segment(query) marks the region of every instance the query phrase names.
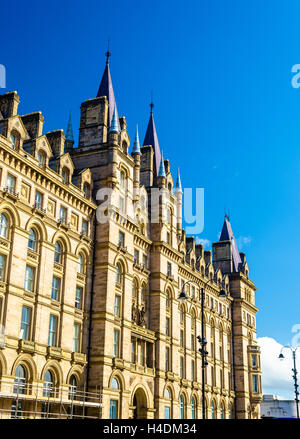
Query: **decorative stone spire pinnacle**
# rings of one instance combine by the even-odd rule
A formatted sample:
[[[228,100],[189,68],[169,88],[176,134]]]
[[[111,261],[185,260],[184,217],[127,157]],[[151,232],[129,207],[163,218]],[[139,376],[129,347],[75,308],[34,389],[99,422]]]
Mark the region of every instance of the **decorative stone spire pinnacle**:
[[[166,178],[165,168],[164,164],[163,153],[161,155],[161,159],[158,175],[158,177],[162,177]]]
[[[74,142],[73,132],[71,116],[71,112],[70,110],[69,117],[66,133],[66,140]]]
[[[120,130],[120,126],[117,108],[114,93],[111,76],[110,71],[109,62],[109,58],[111,54],[107,49],[106,56],[106,64],[104,72],[101,81],[98,91],[97,96],[98,97],[106,96],[108,101],[108,129],[111,125],[114,110],[116,110],[116,116],[118,127],[119,132]]]
[[[237,246],[236,242],[229,219],[228,215],[225,215],[224,222],[221,234],[219,240],[220,241],[231,241],[232,245],[232,249],[233,269],[236,273],[237,272],[239,271],[239,267],[242,262]]]
[[[119,129],[117,121],[116,111],[116,107],[115,106],[112,119],[111,124],[109,131],[110,133],[113,132],[119,133]]]
[[[176,179],[175,192],[178,193],[180,193],[178,192],[182,193],[182,188],[180,174],[179,168],[178,167],[177,181]]]
[[[161,160],[161,154],[157,135],[154,120],[153,113],[153,109],[154,105],[151,99],[150,108],[150,116],[144,140],[143,145],[152,145],[153,150],[154,154],[154,161],[153,165],[154,169],[154,176],[157,176],[158,174],[159,169]]]
[[[136,154],[141,154],[140,145],[138,130],[138,123],[136,126],[136,132],[134,144],[132,153],[133,155]]]

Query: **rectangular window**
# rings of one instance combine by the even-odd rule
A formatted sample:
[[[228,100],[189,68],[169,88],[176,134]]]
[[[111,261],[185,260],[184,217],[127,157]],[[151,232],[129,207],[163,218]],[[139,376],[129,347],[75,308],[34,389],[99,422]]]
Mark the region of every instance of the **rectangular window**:
[[[166,335],[169,336],[170,334],[170,320],[167,316],[166,321]]]
[[[256,375],[252,375],[252,392],[254,393],[258,393],[258,376]]]
[[[171,268],[171,264],[169,263],[167,263],[167,275],[170,276],[171,276],[172,272]]]
[[[120,295],[117,295],[116,293],[115,297],[114,312],[114,314],[115,316],[120,317],[120,305],[121,299]]]
[[[195,338],[194,334],[191,334],[191,349],[194,350],[195,350]]]
[[[170,407],[166,406],[165,407],[164,414],[164,418],[166,419],[170,419]]]
[[[35,270],[36,269],[32,267],[27,265],[26,267],[25,276],[25,280],[24,287],[26,291],[28,291],[32,292],[34,288]]]
[[[85,237],[86,236],[88,235],[88,222],[86,220],[82,220],[82,233]]]
[[[195,362],[193,359],[191,362],[191,377],[192,381],[195,381]]]
[[[180,379],[183,379],[184,377],[184,358],[182,357],[180,357]]]
[[[195,288],[193,285],[191,288],[191,296],[193,300],[195,297]]]
[[[110,419],[117,419],[118,417],[118,401],[116,400],[110,400]]]
[[[135,249],[134,252],[134,263],[137,264],[139,263],[139,251]]]
[[[119,247],[124,247],[125,240],[125,236],[123,232],[119,231]]]
[[[13,194],[15,192],[16,182],[16,178],[13,176],[9,174],[8,173],[6,183],[6,187],[8,192]]]
[[[166,372],[170,370],[170,348],[168,347],[166,347],[165,354],[165,370]]]
[[[73,334],[73,344],[72,351],[75,352],[79,352],[80,344],[80,325],[79,323],[75,323],[74,325]]]
[[[121,213],[124,213],[125,209],[125,203],[124,198],[125,197],[121,196],[119,198],[119,209]]]
[[[170,234],[168,231],[166,234],[166,243],[169,244],[170,244]]]
[[[183,347],[184,345],[184,331],[182,330],[180,330],[180,346]]]
[[[2,254],[0,254],[0,281],[3,281],[5,277],[6,258],[6,256]]]
[[[84,288],[76,286],[75,301],[75,308],[78,309],[82,309],[82,301],[83,293],[83,289]]]
[[[135,363],[135,351],[136,343],[137,342],[133,341],[131,343],[131,362],[134,363]]]
[[[50,314],[49,327],[48,346],[56,346],[57,338],[57,326],[58,320],[57,316],[51,315]]]
[[[60,215],[59,220],[64,224],[68,223],[67,222],[67,209],[65,207],[61,206],[60,209]]]
[[[143,255],[143,267],[147,269],[148,267],[148,259],[146,255]]]
[[[257,367],[257,358],[256,354],[252,354],[251,357],[251,359],[252,367],[255,368]]]
[[[60,286],[61,279],[57,277],[53,276],[52,281],[51,299],[58,301],[59,300]]]
[[[37,191],[35,193],[35,202],[34,207],[37,209],[41,210],[43,206],[43,194]]]
[[[142,365],[144,365],[144,344],[145,343],[141,342],[138,344],[139,358],[139,363]]]
[[[119,357],[119,331],[116,329],[114,329],[113,338],[113,356],[115,357]]]
[[[22,309],[21,323],[20,338],[25,340],[29,340],[30,336],[31,316],[31,308],[27,307],[28,306],[23,306]]]

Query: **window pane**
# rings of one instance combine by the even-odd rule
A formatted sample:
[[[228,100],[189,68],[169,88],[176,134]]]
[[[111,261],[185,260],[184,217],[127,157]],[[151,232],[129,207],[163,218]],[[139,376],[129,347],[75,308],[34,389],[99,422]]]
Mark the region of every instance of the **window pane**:
[[[0,229],[0,236],[6,238],[7,238],[8,232],[8,220],[6,216],[7,215],[1,214]]]
[[[51,346],[55,346],[56,344],[57,326],[57,317],[53,315],[50,315],[49,326],[49,330],[48,345]]]
[[[51,297],[52,299],[57,301],[59,299],[60,285],[60,278],[58,278],[54,276],[52,280],[52,286]]]
[[[30,229],[29,236],[28,244],[28,248],[35,251],[36,249],[36,234],[34,230],[32,229]]]
[[[23,339],[28,340],[30,336],[30,332],[31,314],[31,308],[27,307],[28,306],[23,306],[22,311],[21,321],[21,325],[20,338]]]
[[[82,304],[83,288],[81,287],[76,287],[75,303],[75,307],[78,309],[82,309]]]
[[[5,276],[5,270],[6,260],[6,256],[1,254],[0,255],[0,280],[3,281]]]
[[[74,324],[73,342],[73,352],[79,352],[79,343],[80,329],[80,325],[77,323]]]
[[[110,403],[110,419],[117,419],[118,417],[118,401],[116,400],[111,400]]]
[[[25,278],[25,282],[24,287],[26,291],[28,291],[32,292],[33,290],[34,284],[35,268],[34,268],[30,266],[26,266]]]

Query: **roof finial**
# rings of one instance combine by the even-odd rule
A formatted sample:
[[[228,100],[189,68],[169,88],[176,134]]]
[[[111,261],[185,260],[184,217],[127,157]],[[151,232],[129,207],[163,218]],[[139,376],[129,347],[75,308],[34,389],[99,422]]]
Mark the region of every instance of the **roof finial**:
[[[108,38],[107,51],[105,55],[106,55],[106,63],[108,66],[109,62],[109,58],[111,55],[111,53],[109,51],[109,44],[110,40]]]
[[[138,130],[138,123],[136,126],[136,132],[134,144],[132,154],[141,154],[140,145]]]
[[[113,115],[110,128],[109,131],[110,132],[114,132],[119,133],[118,125],[117,120],[116,111],[116,107],[115,105]]]
[[[180,174],[179,168],[178,166],[178,171],[176,183],[175,188],[175,192],[181,192],[182,194],[182,188]]]
[[[160,167],[159,170],[158,177],[162,177],[166,178],[165,168],[164,163],[163,155],[163,151],[162,150],[161,157]]]
[[[73,132],[71,116],[71,110],[70,110],[68,123],[66,133],[66,139],[70,141],[73,141],[74,142]]]
[[[153,114],[153,109],[154,105],[153,100],[153,91],[151,91],[151,96],[150,109],[150,113]]]

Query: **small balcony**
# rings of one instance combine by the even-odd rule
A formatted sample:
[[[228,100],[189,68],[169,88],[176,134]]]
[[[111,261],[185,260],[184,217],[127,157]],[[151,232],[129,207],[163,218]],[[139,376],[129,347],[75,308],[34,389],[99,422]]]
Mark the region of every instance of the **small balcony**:
[[[19,342],[19,351],[22,352],[33,353],[35,350],[35,344],[33,341],[22,339],[20,339]]]
[[[72,361],[75,363],[85,365],[87,363],[86,358],[86,354],[82,353],[74,352],[72,352]]]

